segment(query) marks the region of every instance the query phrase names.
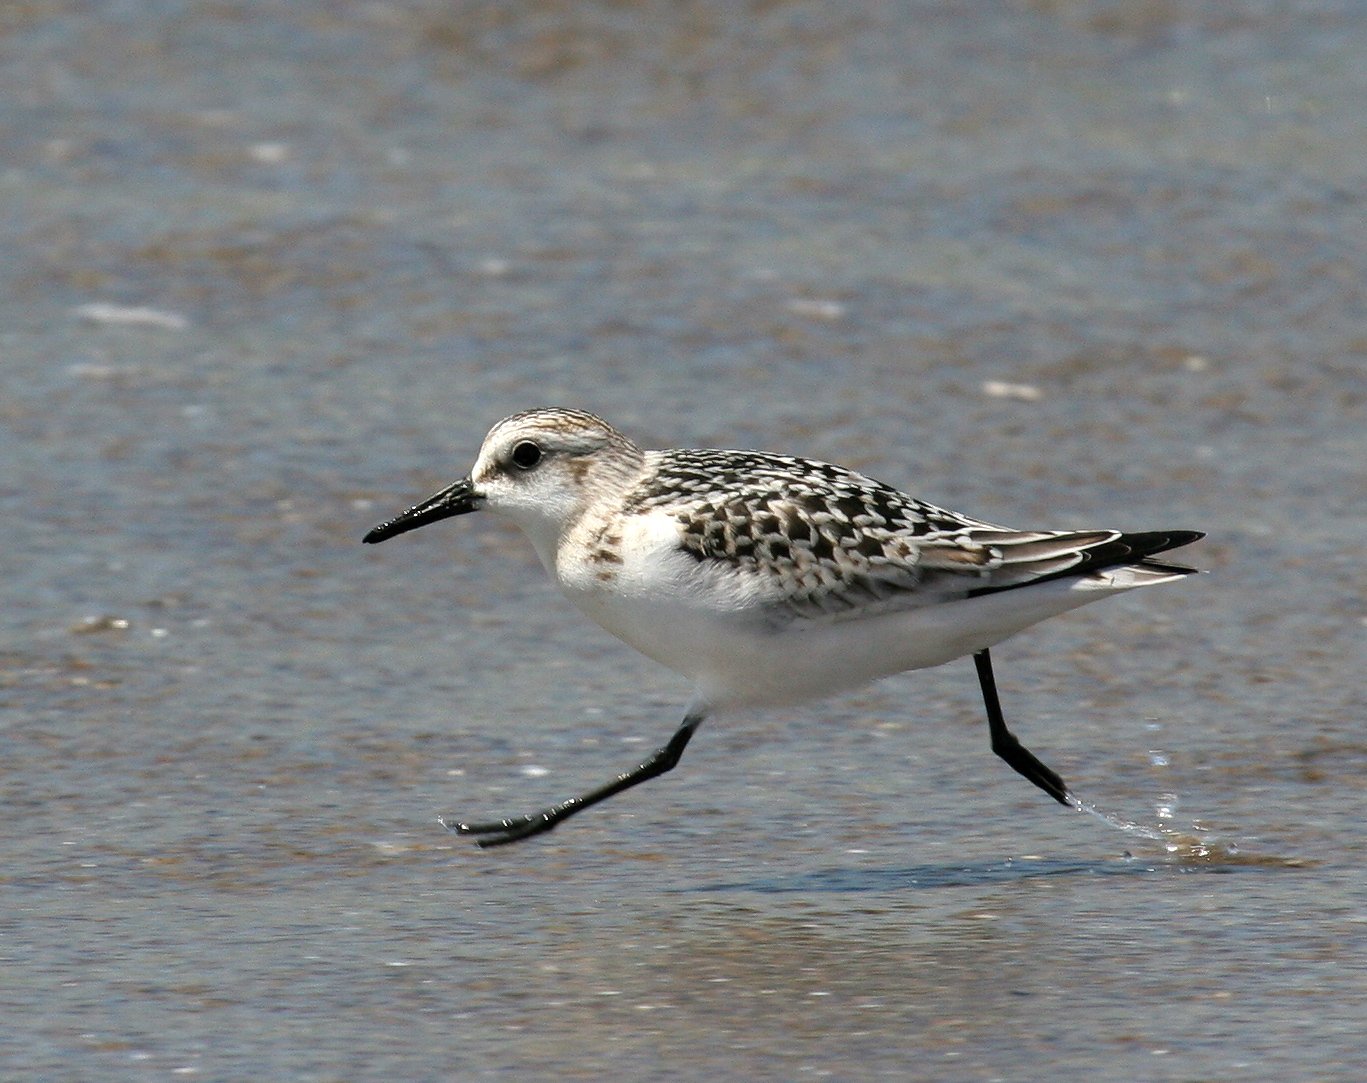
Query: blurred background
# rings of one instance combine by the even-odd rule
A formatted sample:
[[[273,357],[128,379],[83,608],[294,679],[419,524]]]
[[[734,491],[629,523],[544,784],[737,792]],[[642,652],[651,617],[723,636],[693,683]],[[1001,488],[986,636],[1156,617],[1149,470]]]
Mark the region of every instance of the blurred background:
[[[6,859],[0,869],[0,1071],[5,1079],[564,1080],[1358,1080],[1367,1057],[1364,670],[1367,665],[1367,330],[1363,278],[1367,157],[1367,7],[1352,0],[545,0],[466,2],[32,0],[0,3],[0,773]],[[991,755],[970,663],[901,676],[819,705],[709,720],[677,771],[519,847],[480,853],[435,820],[526,812],[602,782],[663,740],[681,718],[686,685],[592,626],[555,592],[519,533],[480,515],[365,548],[364,530],[465,473],[491,423],[538,404],[593,409],[644,445],[753,447],[838,461],[943,505],[1013,527],[1203,528],[1190,558],[1213,574],[1087,608],[1028,632],[993,652],[1011,726],[1088,801],[1178,842],[1152,841],[1059,808]]]

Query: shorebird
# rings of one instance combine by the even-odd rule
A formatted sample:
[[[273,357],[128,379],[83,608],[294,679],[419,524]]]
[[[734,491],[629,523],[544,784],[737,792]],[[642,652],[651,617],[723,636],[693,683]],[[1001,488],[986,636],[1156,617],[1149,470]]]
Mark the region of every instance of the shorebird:
[[[933,505],[848,469],[818,461],[752,451],[699,449],[643,450],[597,415],[554,407],[515,414],[491,428],[469,475],[370,531],[363,540],[371,544],[443,519],[484,509],[508,517],[524,531],[545,568],[572,602],[616,637],[691,680],[696,691],[671,739],[637,766],[597,789],[537,812],[490,822],[446,824],[484,847],[507,844],[547,831],[588,807],[675,767],[697,727],[719,707],[792,705],[855,687],[878,678],[973,655],[995,753],[1060,804],[1078,806],[1062,778],[1023,746],[1004,722],[988,648],[1039,621],[1118,592],[1180,579],[1196,570],[1153,557],[1204,537],[1192,529],[1146,532],[1018,530],[997,526]]]

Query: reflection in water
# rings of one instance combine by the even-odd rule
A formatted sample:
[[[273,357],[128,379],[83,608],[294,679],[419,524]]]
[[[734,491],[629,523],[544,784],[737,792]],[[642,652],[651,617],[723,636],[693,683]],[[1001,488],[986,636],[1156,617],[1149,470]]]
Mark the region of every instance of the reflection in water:
[[[1134,860],[1076,861],[1037,859],[1008,859],[1004,861],[946,865],[929,864],[890,869],[831,868],[796,875],[705,885],[688,891],[752,890],[773,893],[796,892],[853,892],[983,886],[1040,877],[1076,874],[1138,874],[1156,872],[1159,866]]]
[[[1248,867],[1283,868],[1307,867],[1303,859],[1263,855],[1245,855],[1210,844],[1200,844],[1175,832],[1164,848],[1170,852],[1162,857],[1126,857],[1122,859],[1073,861],[1037,858],[1007,859],[1003,861],[947,865],[930,864],[888,869],[831,868],[788,876],[709,884],[679,892],[709,892],[745,890],[773,893],[819,892],[865,892],[985,886],[1012,883],[1044,877],[1145,875],[1167,872],[1225,872]]]

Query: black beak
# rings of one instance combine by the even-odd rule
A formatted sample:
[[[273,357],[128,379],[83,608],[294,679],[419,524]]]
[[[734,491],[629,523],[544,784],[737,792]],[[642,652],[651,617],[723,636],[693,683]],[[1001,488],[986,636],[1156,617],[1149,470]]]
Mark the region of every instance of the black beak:
[[[483,503],[483,497],[475,493],[471,478],[464,478],[392,519],[373,528],[362,539],[364,543],[378,543],[397,535],[446,518],[479,510]]]

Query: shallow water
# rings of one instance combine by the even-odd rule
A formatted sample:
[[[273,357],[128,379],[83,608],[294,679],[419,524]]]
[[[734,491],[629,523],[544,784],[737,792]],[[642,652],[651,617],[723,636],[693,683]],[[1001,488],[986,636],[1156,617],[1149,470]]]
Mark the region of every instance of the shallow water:
[[[1367,1057],[1367,737],[1367,343],[1363,286],[1367,9],[1334,2],[1076,2],[807,4],[53,3],[0,11],[3,608],[0,654],[0,791],[6,823],[0,939],[0,1058],[6,1079],[559,1080],[1359,1080]],[[678,770],[522,846],[479,852],[435,822],[527,811],[598,784],[668,736],[688,695],[683,683],[591,627],[552,590],[519,534],[478,516],[363,548],[364,530],[465,472],[489,423],[546,402],[595,409],[646,444],[753,446],[839,461],[961,510],[1010,525],[1204,528],[1191,557],[1213,574],[1073,612],[994,651],[1006,714],[1023,741],[1117,826],[1058,807],[990,755],[971,665],[960,661],[803,709],[708,720]]]

